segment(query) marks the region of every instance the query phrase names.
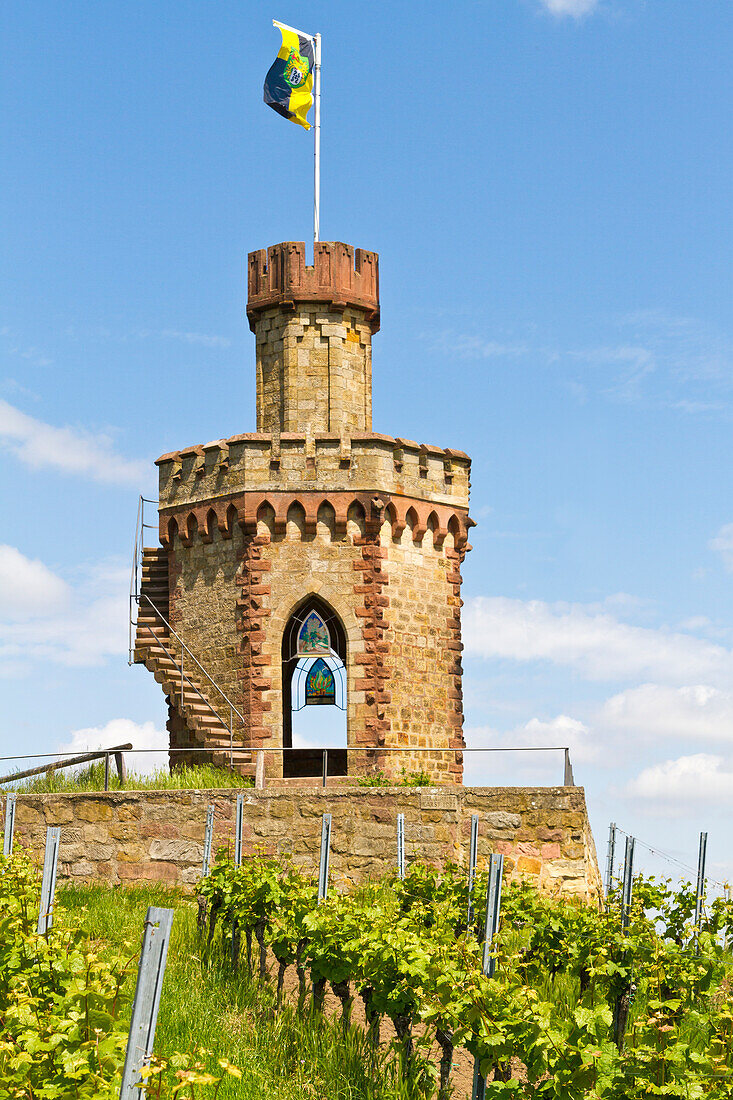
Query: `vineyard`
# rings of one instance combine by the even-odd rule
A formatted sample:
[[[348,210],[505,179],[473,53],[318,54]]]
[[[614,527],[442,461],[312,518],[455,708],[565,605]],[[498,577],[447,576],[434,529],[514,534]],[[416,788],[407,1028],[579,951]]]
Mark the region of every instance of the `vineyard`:
[[[344,1027],[348,1025],[355,993],[361,998],[374,1047],[378,1045],[381,1019],[388,1017],[397,1036],[396,1051],[404,1077],[424,1087],[431,1078],[430,1048],[434,1039],[440,1048],[438,1100],[449,1098],[454,1047],[465,1047],[478,1062],[485,1097],[530,1097],[563,1100],[597,1097],[620,1100],[651,1096],[724,1098],[733,1095],[733,1009],[730,956],[721,944],[733,931],[733,905],[716,898],[693,936],[695,893],[687,888],[674,892],[668,884],[637,878],[627,927],[622,926],[618,899],[612,894],[605,912],[539,895],[530,885],[513,883],[504,889],[500,929],[492,947],[494,977],[485,976],[480,941],[484,917],[474,900],[487,894],[486,876],[478,875],[470,900],[465,872],[454,865],[440,871],[415,863],[402,881],[397,876],[329,896],[318,905],[313,881],[293,868],[260,857],[238,867],[221,858],[201,887],[201,921],[210,951],[219,950],[237,967],[257,968],[260,980],[267,981],[267,947],[277,960],[276,995],[280,1003],[288,966],[297,971],[300,1011],[306,1010],[310,974],[310,1010],[320,1012],[327,982],[341,1002]]]
[[[452,1093],[454,1051],[461,1047],[477,1060],[486,1098],[524,1097],[548,1100],[627,1100],[655,1096],[721,1099],[733,1095],[733,1019],[731,958],[723,943],[733,934],[733,906],[716,898],[694,929],[695,893],[686,886],[674,892],[667,883],[636,878],[628,924],[623,928],[618,900],[613,894],[605,912],[541,895],[525,883],[504,885],[498,933],[490,945],[495,974],[486,977],[482,943],[487,875],[477,875],[471,900],[463,868],[410,865],[403,880],[391,876],[318,899],[315,881],[294,867],[259,856],[236,866],[223,853],[199,888],[197,931],[191,901],[178,894],[174,924],[191,920],[191,937],[179,944],[180,968],[166,975],[156,1049],[144,1090],[154,1096],[271,1096],[448,1098]],[[37,936],[38,872],[22,852],[0,864],[0,1098],[110,1097],[118,1095],[136,950],[111,949],[100,934],[98,916],[120,905],[121,892],[97,886],[95,920],[87,927],[84,907],[74,915],[60,907],[46,936]],[[262,1032],[257,1063],[248,1064],[233,1048],[235,1025],[208,1024],[218,1035],[200,1049],[197,989],[230,1001],[228,1021],[238,1011],[250,1030]],[[332,1063],[360,1060],[364,1079],[352,1065],[350,1079],[314,1084],[317,1050],[329,1045]],[[263,1069],[263,1056],[299,1083],[270,1090],[253,1078]],[[324,1009],[328,987],[341,1004],[337,1019],[329,1019]],[[357,1004],[366,1029],[350,1023]]]

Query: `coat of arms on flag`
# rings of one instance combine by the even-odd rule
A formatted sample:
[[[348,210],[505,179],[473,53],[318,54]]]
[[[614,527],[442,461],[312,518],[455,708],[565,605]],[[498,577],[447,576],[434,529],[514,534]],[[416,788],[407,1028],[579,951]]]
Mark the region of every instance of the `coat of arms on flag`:
[[[282,34],[282,45],[274,62],[267,74],[264,85],[264,101],[278,113],[306,129],[311,129],[306,117],[313,103],[313,69],[315,61],[314,43],[313,39],[281,24],[276,23]]]
[[[300,55],[297,50],[291,48],[283,73],[285,81],[293,88],[299,88],[306,80],[310,72],[310,66],[308,60]]]

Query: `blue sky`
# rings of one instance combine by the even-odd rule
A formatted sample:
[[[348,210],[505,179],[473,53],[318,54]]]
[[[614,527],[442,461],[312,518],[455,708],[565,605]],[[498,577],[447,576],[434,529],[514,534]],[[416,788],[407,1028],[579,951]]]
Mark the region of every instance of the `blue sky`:
[[[310,239],[312,151],[310,137],[263,106],[260,88],[278,45],[271,17],[323,35],[322,235],[380,252],[383,325],[374,348],[374,430],[467,450],[473,457],[472,512],[478,523],[465,569],[466,727],[469,744],[571,744],[602,852],[609,819],[690,862],[700,829],[709,829],[712,875],[733,876],[733,513],[730,441],[733,418],[731,56],[733,9],[727,0],[497,0],[457,4],[235,3],[6,0],[0,20],[5,66],[1,88],[0,445],[4,526],[0,536],[0,675],[3,679],[2,751],[28,752],[131,736],[140,744],[162,743],[163,695],[144,669],[126,667],[126,591],[137,494],[156,495],[153,459],[161,452],[254,428],[254,344],[244,315],[246,252],[285,239]],[[546,781],[557,772],[508,755],[470,766],[474,781]]]

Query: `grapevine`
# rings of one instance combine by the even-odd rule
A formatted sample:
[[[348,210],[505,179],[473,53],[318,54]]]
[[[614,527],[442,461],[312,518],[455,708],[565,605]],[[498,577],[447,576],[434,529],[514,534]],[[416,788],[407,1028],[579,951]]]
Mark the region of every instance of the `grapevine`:
[[[299,1011],[306,1012],[308,969],[312,1010],[322,1012],[327,984],[341,1001],[343,1026],[349,1027],[354,993],[360,995],[373,1044],[379,1041],[381,1018],[390,1018],[395,1032],[394,1050],[406,1079],[419,1083],[422,1095],[431,1095],[433,1077],[439,1100],[448,1100],[454,1047],[463,1047],[475,1057],[486,1080],[486,1098],[526,1097],[541,1100],[636,1100],[653,1096],[722,1100],[733,1096],[733,1012],[730,995],[732,960],[723,943],[733,930],[733,905],[719,898],[706,908],[700,927],[694,935],[689,888],[673,889],[669,882],[638,877],[628,927],[623,928],[615,894],[601,912],[574,900],[542,895],[524,881],[505,885],[500,928],[492,949],[497,962],[493,978],[483,975],[480,942],[487,875],[477,875],[471,924],[465,871],[452,864],[440,870],[414,862],[402,882],[394,874],[344,891],[332,891],[319,906],[313,881],[292,866],[257,856],[237,869],[222,858],[200,886],[211,921],[212,949],[230,950],[234,927],[256,929],[261,948],[259,975],[267,980],[266,948],[270,947],[277,962],[277,1004],[281,1004],[287,967],[299,969]],[[439,1068],[434,1071],[431,1046],[439,1044]]]

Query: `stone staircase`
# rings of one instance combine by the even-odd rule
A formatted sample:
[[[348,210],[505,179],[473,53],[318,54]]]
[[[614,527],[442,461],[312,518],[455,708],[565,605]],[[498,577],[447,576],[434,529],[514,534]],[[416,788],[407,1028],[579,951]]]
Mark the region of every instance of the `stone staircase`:
[[[209,707],[210,695],[219,695],[194,663],[184,655],[184,677],[181,676],[181,644],[163,620],[169,620],[169,589],[167,553],[163,548],[142,549],[142,576],[136,626],[134,662],[144,664],[164,690],[171,710],[185,726],[184,730],[171,735],[171,745],[176,747],[206,748],[210,753],[195,753],[189,758],[190,762],[207,763],[222,767],[229,767],[230,732],[223,719],[230,709],[222,699],[219,708],[214,700]],[[235,768],[240,774],[252,774],[254,766],[253,754],[238,752]],[[175,757],[186,759],[187,754],[177,753]]]

